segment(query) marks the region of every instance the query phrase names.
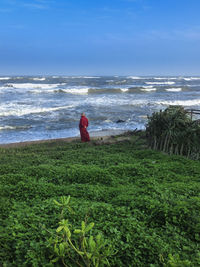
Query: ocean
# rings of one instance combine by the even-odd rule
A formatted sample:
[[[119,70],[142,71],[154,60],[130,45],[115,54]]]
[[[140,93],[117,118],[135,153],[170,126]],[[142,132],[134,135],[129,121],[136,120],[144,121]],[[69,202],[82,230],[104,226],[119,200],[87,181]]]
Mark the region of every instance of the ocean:
[[[49,139],[80,136],[78,126],[81,112],[85,112],[89,120],[90,124],[88,130],[94,136],[136,129],[144,129],[147,122],[147,117],[156,111],[163,110],[170,105],[182,105],[186,108],[191,109],[191,108],[200,109],[200,77],[162,77],[108,76],[73,76],[25,76],[13,77],[0,77],[0,143],[3,144],[17,142]]]

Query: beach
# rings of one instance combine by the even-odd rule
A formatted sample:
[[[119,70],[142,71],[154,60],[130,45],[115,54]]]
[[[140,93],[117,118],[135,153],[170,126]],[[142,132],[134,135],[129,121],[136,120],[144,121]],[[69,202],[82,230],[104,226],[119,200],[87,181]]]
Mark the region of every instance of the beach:
[[[15,148],[28,146],[36,144],[42,144],[47,143],[45,144],[58,143],[64,143],[81,142],[81,141],[80,137],[69,137],[65,138],[49,139],[44,140],[26,141],[22,142],[8,143],[4,144],[0,144],[0,148]],[[109,143],[113,143],[117,141],[117,137],[122,136],[126,137],[124,138],[121,138],[121,140],[125,140],[127,139],[126,136],[129,135],[131,135],[135,132],[127,131],[129,132],[123,131],[103,131],[98,133],[91,133],[90,138],[91,136],[91,141],[98,141],[100,145],[106,142]]]

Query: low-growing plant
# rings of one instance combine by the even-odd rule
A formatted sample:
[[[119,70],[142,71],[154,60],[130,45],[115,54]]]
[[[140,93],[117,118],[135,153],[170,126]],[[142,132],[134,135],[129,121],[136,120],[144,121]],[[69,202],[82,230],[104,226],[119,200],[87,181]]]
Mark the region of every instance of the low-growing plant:
[[[61,213],[60,215],[62,219],[59,222],[59,226],[56,230],[57,234],[52,236],[49,241],[49,244],[53,246],[54,257],[51,261],[51,263],[55,263],[59,262],[63,264],[63,266],[74,266],[99,267],[108,266],[109,264],[108,258],[112,256],[114,251],[112,246],[104,239],[103,235],[99,233],[95,235],[92,231],[94,224],[93,222],[87,224],[87,220],[81,222],[81,228],[75,228],[69,221],[69,220],[64,218],[64,210],[68,209],[69,212],[73,212],[70,206],[69,207],[70,196],[66,197],[61,197],[60,202],[54,200],[54,203],[61,208]]]

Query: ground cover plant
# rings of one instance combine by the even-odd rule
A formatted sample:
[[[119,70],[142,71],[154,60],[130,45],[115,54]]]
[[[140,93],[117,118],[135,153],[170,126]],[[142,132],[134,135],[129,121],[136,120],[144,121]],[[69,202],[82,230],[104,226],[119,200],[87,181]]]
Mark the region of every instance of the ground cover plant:
[[[79,142],[67,143],[61,141],[47,144],[38,144],[25,147],[13,148],[0,148],[0,182],[1,191],[0,212],[1,216],[0,227],[0,265],[5,267],[16,266],[129,266],[200,266],[199,242],[200,238],[200,197],[199,193],[200,167],[199,161],[194,161],[181,156],[171,155],[148,149],[143,133],[132,136],[130,140],[108,144],[100,145],[94,142],[84,144]],[[99,247],[98,238],[102,240],[103,247]],[[73,246],[80,252],[85,254],[78,255]],[[67,204],[70,196],[70,211]]]

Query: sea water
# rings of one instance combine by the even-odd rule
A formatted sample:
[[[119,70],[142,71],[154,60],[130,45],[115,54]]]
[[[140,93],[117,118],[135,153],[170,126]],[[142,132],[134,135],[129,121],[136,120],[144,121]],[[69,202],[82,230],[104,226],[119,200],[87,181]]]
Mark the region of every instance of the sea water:
[[[0,77],[0,143],[7,143],[69,137],[79,136],[79,131],[78,126],[81,112],[85,112],[89,120],[90,124],[88,130],[93,135],[97,135],[115,133],[126,130],[144,129],[147,122],[147,117],[156,111],[163,110],[170,105],[182,105],[186,108],[191,109],[191,108],[200,109],[200,77],[146,77],[124,76],[90,76],[25,76],[15,77]]]

